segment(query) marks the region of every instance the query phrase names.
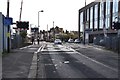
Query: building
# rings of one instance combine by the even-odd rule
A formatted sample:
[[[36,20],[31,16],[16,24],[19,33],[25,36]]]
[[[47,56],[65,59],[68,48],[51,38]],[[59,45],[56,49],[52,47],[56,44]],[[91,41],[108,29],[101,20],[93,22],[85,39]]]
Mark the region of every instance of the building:
[[[4,17],[5,17],[0,11],[0,53],[4,52],[2,51],[7,51],[7,47],[8,49],[7,44],[7,39],[8,33],[7,35],[8,27],[4,25]]]
[[[119,44],[117,44],[119,40],[117,38],[117,34],[118,30],[113,29],[113,22],[117,21],[115,20],[119,18],[120,18],[120,0],[104,0],[104,2],[99,2],[95,1],[91,3],[80,9],[79,10],[79,22],[78,20],[79,24],[78,28],[79,34],[79,38],[81,37],[80,32],[83,32],[83,42],[86,43],[93,43],[95,44],[104,46],[110,48],[115,48],[116,51],[117,47],[115,47]]]

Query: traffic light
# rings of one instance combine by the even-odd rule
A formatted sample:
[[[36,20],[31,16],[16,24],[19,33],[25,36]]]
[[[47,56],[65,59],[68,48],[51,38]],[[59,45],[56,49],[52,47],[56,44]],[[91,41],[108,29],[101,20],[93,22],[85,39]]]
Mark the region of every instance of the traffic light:
[[[114,29],[118,29],[116,30],[120,29],[120,23],[118,22],[113,22],[113,25]]]
[[[23,29],[27,29],[28,31],[29,27],[29,22],[27,21],[16,21],[16,24],[17,28]]]
[[[31,28],[31,32],[39,32],[39,28]]]

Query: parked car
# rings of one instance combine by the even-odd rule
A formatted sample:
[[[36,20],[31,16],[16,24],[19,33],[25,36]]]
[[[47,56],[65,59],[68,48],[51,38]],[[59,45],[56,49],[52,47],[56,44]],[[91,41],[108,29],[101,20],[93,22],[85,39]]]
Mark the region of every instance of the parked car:
[[[59,39],[55,39],[54,44],[62,44],[62,41]]]
[[[80,43],[80,40],[79,39],[75,39],[74,43]]]
[[[68,42],[69,43],[73,43],[75,41],[73,39],[69,39]]]

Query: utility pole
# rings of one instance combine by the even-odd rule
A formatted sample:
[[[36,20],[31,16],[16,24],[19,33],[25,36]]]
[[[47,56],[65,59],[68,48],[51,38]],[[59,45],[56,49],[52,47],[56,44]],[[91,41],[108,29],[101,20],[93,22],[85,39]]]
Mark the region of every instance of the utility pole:
[[[47,40],[49,40],[48,31],[48,23],[47,26]]]
[[[83,39],[84,37],[83,41],[84,39],[83,43],[85,46],[85,35],[86,23],[86,11],[85,9],[84,20],[84,28],[83,32],[84,30],[83,35],[84,36]],[[85,1],[85,8],[86,6],[86,0]]]
[[[54,20],[53,23],[53,30],[54,28],[53,34],[54,40],[55,42],[55,31],[54,24]]]
[[[41,12],[45,12],[42,10],[40,11],[38,11],[38,29],[40,27],[39,24],[39,16],[40,18],[39,13]]]
[[[7,51],[9,54],[10,50],[10,36],[7,36]],[[9,8],[10,2],[11,1],[7,0],[7,17],[9,17]],[[8,29],[7,34],[10,35],[10,25],[8,25]]]
[[[23,0],[21,2],[20,13],[19,17],[19,21],[21,21],[22,12]],[[18,36],[20,34],[21,30],[16,31],[18,32]]]
[[[22,9],[23,4],[23,0],[21,2],[20,14],[19,21],[21,21]]]

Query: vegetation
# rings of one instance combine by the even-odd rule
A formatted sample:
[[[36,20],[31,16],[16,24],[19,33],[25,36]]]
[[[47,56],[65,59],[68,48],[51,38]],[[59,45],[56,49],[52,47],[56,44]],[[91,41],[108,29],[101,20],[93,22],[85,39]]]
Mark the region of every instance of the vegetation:
[[[27,31],[21,31],[20,34],[20,35],[22,38],[24,44],[27,34]]]

